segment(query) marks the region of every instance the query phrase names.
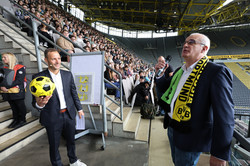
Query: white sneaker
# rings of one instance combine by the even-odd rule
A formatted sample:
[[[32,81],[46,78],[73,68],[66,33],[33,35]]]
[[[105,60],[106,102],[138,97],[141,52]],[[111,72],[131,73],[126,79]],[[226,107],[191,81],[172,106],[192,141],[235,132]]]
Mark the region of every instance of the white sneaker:
[[[70,164],[70,166],[87,166],[85,163],[81,162],[82,161],[78,159],[75,163]]]
[[[48,47],[48,43],[46,42],[44,42],[44,47]]]

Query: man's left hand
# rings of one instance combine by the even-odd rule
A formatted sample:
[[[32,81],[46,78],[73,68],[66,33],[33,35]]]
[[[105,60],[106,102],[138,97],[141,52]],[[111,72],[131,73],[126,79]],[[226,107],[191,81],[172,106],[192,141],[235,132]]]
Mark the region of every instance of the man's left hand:
[[[81,120],[82,116],[84,116],[84,114],[83,110],[79,110],[81,111],[78,111],[78,115]]]

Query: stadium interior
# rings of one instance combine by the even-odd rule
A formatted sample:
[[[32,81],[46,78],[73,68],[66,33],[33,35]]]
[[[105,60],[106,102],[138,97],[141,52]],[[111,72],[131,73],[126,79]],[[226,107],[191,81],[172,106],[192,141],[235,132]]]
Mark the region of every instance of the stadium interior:
[[[170,149],[166,131],[162,126],[163,116],[157,116],[153,119],[142,119],[140,113],[140,107],[134,106],[136,95],[129,101],[130,94],[135,86],[136,76],[141,69],[148,74],[157,62],[158,57],[172,56],[170,63],[174,70],[181,66],[184,62],[181,56],[182,44],[190,33],[198,32],[207,35],[211,41],[211,47],[208,53],[209,60],[226,66],[234,73],[233,86],[233,96],[235,112],[235,123],[234,136],[231,147],[232,152],[229,166],[250,166],[250,160],[250,15],[250,0],[231,0],[225,5],[226,0],[140,0],[136,1],[122,0],[24,0],[21,5],[19,0],[0,0],[0,54],[7,52],[15,53],[20,64],[26,65],[26,76],[29,84],[32,79],[32,75],[48,67],[44,60],[44,50],[50,46],[57,49],[71,58],[62,62],[61,68],[65,70],[73,70],[74,61],[73,56],[80,56],[85,57],[102,55],[104,63],[103,68],[100,67],[101,73],[108,69],[116,72],[119,77],[120,88],[112,84],[113,88],[104,88],[98,104],[91,101],[82,105],[85,111],[85,128],[77,130],[76,139],[78,157],[88,165],[137,166],[158,166],[163,165],[172,166]],[[11,129],[6,127],[12,122],[12,114],[9,104],[0,97],[0,165],[4,166],[11,165],[31,166],[38,165],[44,166],[49,165],[48,146],[45,129],[39,122],[39,112],[31,106],[32,95],[27,87],[25,102],[28,111],[26,116],[27,122],[23,127]],[[133,70],[133,75],[129,77],[123,77],[115,67],[111,65],[113,56],[118,58],[118,64],[125,68],[126,61],[130,63],[129,69]],[[56,42],[60,38],[69,41],[74,47],[74,53],[70,54]],[[203,153],[197,166],[208,166],[209,154]],[[156,105],[153,92],[154,78],[153,74],[149,76],[151,83],[150,88],[151,102]],[[62,160],[64,164],[68,163],[64,142],[61,142]],[[58,25],[62,29],[67,28],[70,33],[69,37],[63,35],[62,31],[57,30]],[[47,33],[52,39],[47,38],[38,25],[47,27]],[[121,97],[117,99],[113,89],[120,91]],[[95,67],[95,59],[88,64],[83,65]],[[110,83],[106,78],[99,78],[102,83]],[[72,38],[80,39],[82,35],[81,42],[74,42]],[[35,12],[31,10],[33,4]],[[49,17],[50,22],[45,21]],[[77,72],[83,72],[79,68]]]

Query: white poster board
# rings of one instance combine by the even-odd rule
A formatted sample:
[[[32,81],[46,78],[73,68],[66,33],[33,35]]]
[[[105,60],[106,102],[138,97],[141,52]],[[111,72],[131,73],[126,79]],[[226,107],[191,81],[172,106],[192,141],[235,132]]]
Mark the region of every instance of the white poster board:
[[[73,55],[71,58],[71,71],[73,74],[76,87],[81,104],[102,104],[103,87],[103,83],[104,55],[100,52],[95,52],[87,53],[87,52],[83,54],[85,55]]]

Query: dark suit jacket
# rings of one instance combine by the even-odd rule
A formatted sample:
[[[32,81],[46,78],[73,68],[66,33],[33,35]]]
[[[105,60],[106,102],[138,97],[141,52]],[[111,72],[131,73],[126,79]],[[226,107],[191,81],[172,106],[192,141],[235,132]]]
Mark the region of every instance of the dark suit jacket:
[[[75,120],[76,114],[76,109],[78,110],[77,111],[82,109],[82,106],[78,97],[72,73],[68,71],[60,70],[62,80],[64,96],[65,98],[67,109],[71,118]],[[43,109],[41,109],[40,119],[40,123],[46,127],[47,126],[53,125],[57,123],[59,119],[60,111],[60,103],[58,94],[56,88],[55,89],[50,99]],[[32,76],[32,80],[33,79],[39,76],[46,76],[50,78],[51,78],[51,76],[48,70],[48,69],[43,71]],[[33,98],[32,104],[36,109],[36,101],[34,95]]]
[[[187,151],[206,152],[210,152],[212,155],[221,159],[228,160],[230,159],[230,144],[232,139],[234,127],[234,106],[232,98],[232,82],[233,76],[230,70],[224,66],[209,62],[201,75],[196,87],[194,96],[193,101],[191,105],[191,109],[190,132],[184,133],[178,130],[174,129],[174,142],[177,147],[182,150]],[[164,85],[167,80],[163,77],[155,81],[158,87],[163,92],[167,91]],[[166,114],[164,122],[168,123],[167,119],[170,117]],[[165,103],[167,109],[166,112],[169,112],[170,106]],[[166,126],[170,124],[165,124]]]

